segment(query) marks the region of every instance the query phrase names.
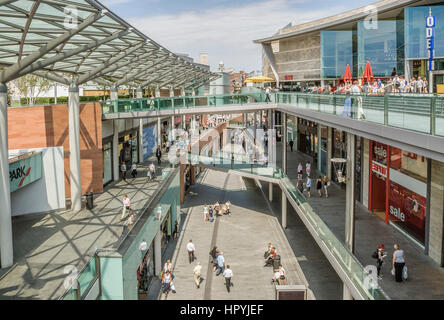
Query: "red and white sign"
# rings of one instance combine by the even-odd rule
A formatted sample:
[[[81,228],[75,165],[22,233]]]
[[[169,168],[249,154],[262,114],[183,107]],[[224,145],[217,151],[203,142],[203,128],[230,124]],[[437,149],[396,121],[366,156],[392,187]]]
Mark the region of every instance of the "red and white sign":
[[[387,177],[387,168],[386,166],[376,162],[372,162],[372,172],[376,173],[385,178]]]

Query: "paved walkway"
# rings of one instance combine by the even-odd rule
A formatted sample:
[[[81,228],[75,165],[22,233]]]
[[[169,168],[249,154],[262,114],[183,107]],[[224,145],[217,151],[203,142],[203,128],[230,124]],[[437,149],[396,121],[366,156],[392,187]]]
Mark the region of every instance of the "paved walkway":
[[[369,211],[358,202],[356,208],[355,237],[355,255],[364,266],[375,264],[375,259],[370,257],[379,243],[383,243],[388,254],[382,269],[383,279],[378,283],[391,299],[444,299],[444,269],[424,254],[423,250],[397,230]],[[314,190],[308,201],[313,208],[332,231],[343,243],[345,239],[345,190],[332,183],[329,192],[329,198],[319,198]],[[406,256],[406,261],[409,273],[409,279],[402,283],[395,282],[393,277],[390,273],[391,267],[391,258],[394,250],[392,246],[396,243],[404,249]],[[297,166],[300,161],[304,162],[310,159],[307,155],[297,152],[290,152],[288,147],[287,160],[287,172],[293,183],[297,182]],[[297,215],[291,208],[286,234],[292,244],[297,239],[299,224],[294,225],[295,221],[292,216]],[[281,166],[281,143],[278,143],[277,152],[277,165]],[[310,274],[304,268],[304,263],[301,262],[301,266],[316,294]],[[318,178],[319,174],[312,161],[312,177]],[[275,193],[275,199],[280,201],[280,192]],[[276,201],[276,205],[280,208],[280,202]],[[316,189],[314,181],[311,185]]]
[[[182,237],[176,250],[173,262],[175,278],[176,294],[170,294],[168,299],[189,300],[223,300],[232,299],[236,300],[249,299],[259,300],[264,299],[275,300],[275,288],[271,283],[272,269],[263,267],[263,253],[269,240],[275,245],[282,257],[283,267],[287,270],[288,284],[307,284],[296,258],[264,196],[254,181],[216,171],[207,170],[202,182],[191,187],[192,196],[188,196],[184,207],[191,208]],[[209,262],[209,251],[215,243],[224,253],[226,264],[230,265],[234,274],[233,282],[234,286],[229,294],[226,289],[222,275],[216,277]],[[213,203],[217,200],[220,202],[228,200],[232,202],[232,215],[217,218],[214,223],[204,222],[203,218],[202,209],[205,202]],[[201,287],[197,290],[193,277],[193,270],[196,262],[189,265],[186,245],[190,238],[196,245],[196,257],[203,267]],[[310,298],[314,299],[313,295],[310,291]]]
[[[112,247],[121,239],[124,229],[123,225],[124,221],[120,221],[123,194],[126,193],[131,200],[132,207],[136,214],[141,210],[160,185],[161,167],[157,167],[157,181],[149,182],[146,177],[147,170],[146,166],[139,166],[138,178],[115,183],[105,189],[105,191],[94,199],[94,206],[92,210],[83,209],[77,212],[60,212],[45,214],[37,214],[13,218],[14,254],[15,264],[7,270],[2,269],[3,273],[0,279],[0,299],[57,299],[64,293],[63,281],[67,275],[64,271],[65,266],[72,265],[80,269],[89,260],[89,256],[93,254],[96,248]],[[164,165],[169,165],[164,160]]]

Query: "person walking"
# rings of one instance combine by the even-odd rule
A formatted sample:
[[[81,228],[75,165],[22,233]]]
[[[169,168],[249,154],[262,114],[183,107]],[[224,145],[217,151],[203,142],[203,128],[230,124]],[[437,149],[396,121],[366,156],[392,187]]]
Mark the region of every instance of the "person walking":
[[[297,186],[298,189],[301,194],[303,194],[304,188],[304,183],[302,179],[302,177],[301,175],[298,179]]]
[[[309,178],[311,171],[311,164],[308,160],[306,163],[306,173]]]
[[[123,199],[123,206],[122,213],[120,221],[121,219],[121,221],[125,219],[127,212],[128,211],[129,211],[132,209],[130,208],[131,204],[130,200],[127,195],[128,194],[124,194]]]
[[[155,172],[156,172],[155,165],[151,162],[150,166],[149,167],[149,176],[150,180],[155,180],[156,177]]]
[[[126,164],[125,162],[122,162],[121,167],[121,172],[122,178],[125,182],[126,180],[126,173],[127,169]]]
[[[291,152],[293,152],[293,148],[294,144],[293,140],[290,140],[289,144]]]
[[[311,197],[311,180],[309,175],[307,175],[306,184],[306,188],[308,197]]]
[[[393,256],[392,265],[395,271],[395,278],[396,282],[402,282],[403,280],[403,269],[405,266],[405,256],[404,251],[400,249],[399,245],[395,244],[394,246],[395,252],[394,250]]]
[[[166,273],[167,271],[172,272],[172,264],[170,260],[166,260],[168,261],[164,264],[163,272]]]
[[[383,260],[386,256],[385,252],[382,250],[384,250],[384,246],[383,244],[379,244],[375,253],[373,257],[376,257],[377,269],[377,276],[380,281],[382,278],[381,274],[381,270],[383,262]]]
[[[217,268],[217,257],[218,253],[217,246],[213,246],[213,248],[210,252],[209,254],[210,256],[210,261],[213,265],[213,272],[215,272]]]
[[[271,102],[270,95],[270,87],[267,87],[265,93],[266,93],[266,97],[265,102]]]
[[[226,208],[226,213],[227,215],[231,215],[230,207],[231,205],[231,203],[228,199],[225,204]]]
[[[209,222],[213,222],[214,220],[213,213],[213,209],[212,205],[210,205],[208,210],[209,214]]]
[[[169,270],[162,275],[162,291],[165,295],[165,297],[166,299],[168,295],[171,288],[172,278],[172,274]]]
[[[217,276],[222,273],[223,273],[225,265],[225,260],[223,255],[223,251],[222,253],[221,251],[217,257],[218,268],[217,269],[216,276]]]
[[[323,184],[325,195],[325,196],[327,199],[329,195],[328,194],[328,189],[330,185],[330,181],[328,180],[327,176],[324,176],[323,180]]]
[[[230,287],[234,285],[232,283],[231,281],[233,277],[233,273],[231,269],[230,270],[230,265],[227,265],[225,270],[223,271],[223,275],[225,279],[225,283],[228,293],[230,292]]]
[[[299,162],[297,170],[298,174],[298,179],[301,178],[302,180],[303,172],[303,167],[301,162]]]
[[[316,181],[316,186],[317,192],[319,197],[322,197],[322,192],[321,194],[322,188],[322,178],[320,175]]]
[[[190,238],[189,242],[186,247],[188,252],[189,261],[190,265],[196,258],[195,257],[195,248],[194,244],[193,244],[191,239]]]
[[[203,209],[204,221],[208,221],[209,219],[208,205],[207,207],[206,203]]]
[[[161,146],[158,146],[156,152],[156,156],[158,160],[158,164],[161,164],[161,159],[162,153],[160,147]]]
[[[201,277],[201,273],[202,267],[200,263],[201,262],[197,262],[197,264],[194,269],[193,272],[195,284],[196,284],[197,288],[200,288]]]
[[[173,234],[173,238],[176,239],[178,237],[179,229],[179,225],[177,219],[175,222],[175,226]]]
[[[133,163],[131,169],[132,170],[131,173],[132,178],[136,178],[137,174],[137,167],[136,163]]]

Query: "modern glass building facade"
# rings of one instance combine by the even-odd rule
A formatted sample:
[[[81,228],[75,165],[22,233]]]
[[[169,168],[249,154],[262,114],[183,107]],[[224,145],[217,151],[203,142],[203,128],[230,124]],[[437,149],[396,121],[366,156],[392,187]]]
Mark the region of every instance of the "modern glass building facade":
[[[338,79],[343,76],[347,63],[352,69],[353,78],[361,78],[368,60],[371,64],[373,73],[376,78],[390,78],[395,69],[398,75],[406,75],[410,77],[428,77],[426,60],[428,56],[426,42],[426,20],[431,7],[432,15],[436,17],[435,38],[435,70],[444,70],[444,1],[442,5],[407,7],[397,16],[390,19],[380,20],[376,24],[365,21],[359,21],[349,28],[353,30],[321,30],[321,79]]]
[[[353,67],[353,31],[321,31],[321,75],[323,79],[332,78],[334,79],[342,77],[347,64]]]

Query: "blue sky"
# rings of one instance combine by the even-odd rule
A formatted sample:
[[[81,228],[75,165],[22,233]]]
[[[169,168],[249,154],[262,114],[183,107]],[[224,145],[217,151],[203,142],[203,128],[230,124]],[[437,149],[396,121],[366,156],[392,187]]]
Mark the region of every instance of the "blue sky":
[[[327,0],[216,0],[99,0],[111,10],[157,42],[163,45],[173,52],[187,53],[197,61],[200,53],[208,53],[211,69],[215,72],[220,61],[224,61],[226,67],[234,67],[237,71],[242,70],[247,71],[260,70],[262,66],[260,45],[254,44],[253,40],[269,36],[277,32],[281,28],[291,22],[297,24],[328,16],[371,4],[375,0],[343,0],[339,1]]]

